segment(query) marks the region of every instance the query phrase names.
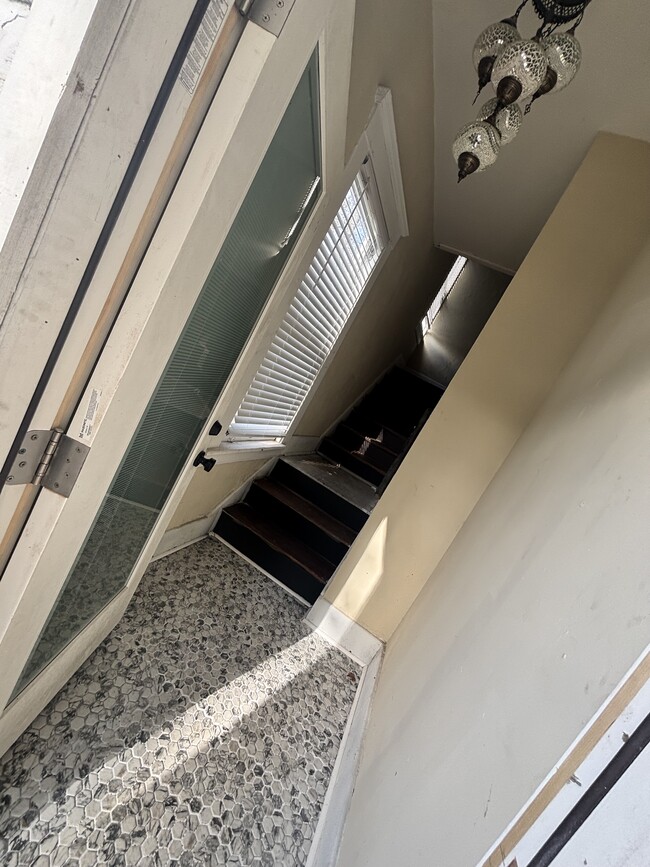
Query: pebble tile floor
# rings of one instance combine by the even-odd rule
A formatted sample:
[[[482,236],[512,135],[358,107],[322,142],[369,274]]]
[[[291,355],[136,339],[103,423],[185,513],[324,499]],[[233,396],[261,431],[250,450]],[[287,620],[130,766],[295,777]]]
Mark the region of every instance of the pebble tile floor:
[[[304,607],[217,540],[207,539],[151,564],[123,619],[0,762],[0,865],[46,867],[243,865],[292,867],[305,864],[360,674],[359,668],[303,625]]]

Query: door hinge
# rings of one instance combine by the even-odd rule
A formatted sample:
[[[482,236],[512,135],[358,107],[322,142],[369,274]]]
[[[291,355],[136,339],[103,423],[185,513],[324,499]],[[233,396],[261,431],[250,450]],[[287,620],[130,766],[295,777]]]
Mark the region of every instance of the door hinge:
[[[236,6],[242,15],[277,37],[282,31],[295,0],[236,0]]]
[[[58,429],[52,430],[32,430],[27,433],[6,480],[7,485],[31,484],[44,487],[65,497],[70,495],[90,448],[68,436]]]

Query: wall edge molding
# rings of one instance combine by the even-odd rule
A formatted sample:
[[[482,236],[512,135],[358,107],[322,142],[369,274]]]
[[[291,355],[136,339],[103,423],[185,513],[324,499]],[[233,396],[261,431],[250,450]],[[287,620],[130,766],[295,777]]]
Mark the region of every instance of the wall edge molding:
[[[361,665],[368,666],[383,649],[383,642],[362,626],[321,596],[316,601],[306,616],[305,621],[319,634],[345,654]]]
[[[376,686],[380,672],[384,652],[379,649],[364,668],[359,685],[341,742],[311,847],[307,858],[306,867],[335,867],[337,861],[358,772],[365,733],[369,719]]]

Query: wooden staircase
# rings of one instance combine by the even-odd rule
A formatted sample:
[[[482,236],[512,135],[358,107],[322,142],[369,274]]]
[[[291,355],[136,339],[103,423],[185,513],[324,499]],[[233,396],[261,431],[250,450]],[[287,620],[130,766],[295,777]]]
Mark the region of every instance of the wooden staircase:
[[[223,509],[215,527],[216,534],[307,602],[315,602],[367,519],[378,498],[377,492],[395,471],[408,450],[414,435],[440,398],[443,389],[402,368],[393,368],[380,382],[321,443],[317,455],[280,459],[269,476],[253,482],[243,502]]]

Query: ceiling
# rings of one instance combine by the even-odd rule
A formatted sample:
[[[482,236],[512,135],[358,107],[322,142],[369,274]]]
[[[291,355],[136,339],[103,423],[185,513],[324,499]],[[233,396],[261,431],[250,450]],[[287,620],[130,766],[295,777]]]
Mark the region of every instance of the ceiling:
[[[476,110],[494,94],[489,84],[472,107],[477,78],[472,63],[472,47],[482,28],[513,13],[517,0],[433,0],[434,51],[435,187],[434,243],[508,271],[516,271],[600,129],[650,141],[650,8],[645,0],[593,0],[577,33],[583,49],[582,67],[573,83],[565,90],[538,100],[514,141],[502,149],[497,162],[483,173],[467,178],[459,185],[450,146],[459,127],[475,118]],[[532,35],[540,22],[529,4],[520,15],[519,28],[523,35]]]

